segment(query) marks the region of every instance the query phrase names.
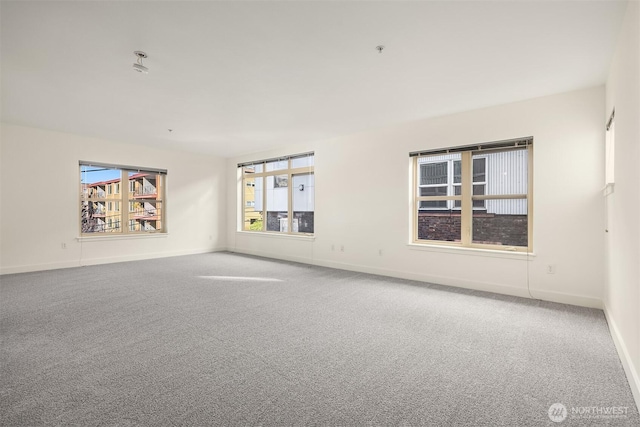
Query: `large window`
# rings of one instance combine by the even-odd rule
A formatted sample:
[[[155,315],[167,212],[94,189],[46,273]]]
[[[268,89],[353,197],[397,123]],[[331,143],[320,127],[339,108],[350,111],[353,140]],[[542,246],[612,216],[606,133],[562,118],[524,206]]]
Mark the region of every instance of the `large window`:
[[[244,231],[259,231],[297,234],[301,233],[314,234],[314,198],[315,190],[314,167],[314,153],[304,154],[240,164],[238,165],[242,178],[241,195],[243,208],[240,229]]]
[[[159,232],[166,232],[165,209],[166,202],[165,185],[166,171],[86,162],[80,162],[80,230],[82,235],[89,235],[97,233],[112,234],[129,234]],[[125,180],[128,184],[120,185]]]
[[[414,169],[413,243],[432,243],[456,246],[519,251],[531,251],[532,243],[532,137],[479,145],[412,153]]]

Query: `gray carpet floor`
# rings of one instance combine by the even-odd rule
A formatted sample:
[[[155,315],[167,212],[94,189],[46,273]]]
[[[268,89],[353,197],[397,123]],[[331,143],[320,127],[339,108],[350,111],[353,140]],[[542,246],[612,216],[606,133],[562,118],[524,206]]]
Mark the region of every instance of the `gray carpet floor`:
[[[602,312],[597,310],[227,253],[217,253],[2,276],[0,280],[1,335],[0,422],[4,426],[71,425],[165,426],[178,425],[424,425],[437,426],[640,425],[640,417]],[[626,407],[624,416],[592,418],[568,416],[560,425],[551,421],[547,412],[553,403],[562,403],[567,408]]]

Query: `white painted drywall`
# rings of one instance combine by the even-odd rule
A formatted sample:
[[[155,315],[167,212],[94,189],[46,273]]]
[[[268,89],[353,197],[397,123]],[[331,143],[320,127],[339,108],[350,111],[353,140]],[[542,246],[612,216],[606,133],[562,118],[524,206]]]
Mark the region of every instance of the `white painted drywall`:
[[[604,295],[605,310],[635,398],[640,407],[640,41],[640,3],[633,1],[629,4],[606,85],[606,111],[600,121],[605,122],[615,107],[615,179],[614,192],[607,197],[609,232],[605,238],[605,245],[607,249],[606,284]]]
[[[0,273],[10,273],[204,252],[225,248],[226,202],[225,161],[219,158],[151,148],[2,123],[0,135],[1,170],[0,241]],[[79,160],[167,169],[167,218],[168,234],[163,237],[149,237],[122,239],[106,239],[95,241],[77,240],[79,233],[79,173],[78,164]]]
[[[561,302],[601,307],[604,273],[602,182],[604,178],[603,126],[604,90],[602,86],[527,101],[414,122],[316,143],[308,143],[230,159],[228,163],[228,247],[234,251],[329,266],[524,296],[528,296],[527,285],[535,297]],[[534,136],[534,256],[529,257],[508,253],[504,255],[466,250],[420,249],[410,245],[410,152],[425,149],[463,145],[514,138]],[[310,239],[237,232],[239,215],[237,163],[299,152],[315,150],[315,237]],[[554,265],[555,274],[547,274],[547,265]]]

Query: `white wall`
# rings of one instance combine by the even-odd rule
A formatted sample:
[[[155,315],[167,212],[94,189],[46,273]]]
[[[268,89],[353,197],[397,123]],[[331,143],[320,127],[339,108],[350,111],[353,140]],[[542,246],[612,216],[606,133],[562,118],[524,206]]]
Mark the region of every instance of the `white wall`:
[[[637,403],[640,407],[640,52],[640,3],[633,1],[629,4],[606,86],[606,109],[601,121],[605,122],[615,107],[615,179],[614,192],[607,197],[609,231],[605,239],[607,265],[606,286],[604,297],[605,309],[610,327]]]
[[[0,270],[1,274],[194,253],[223,249],[226,245],[226,200],[225,161],[219,158],[156,149],[7,124],[2,124],[0,134],[1,187],[0,222]],[[79,173],[78,164],[80,160],[167,169],[167,222],[169,234],[163,237],[105,238],[101,240],[79,241]]]
[[[524,296],[528,296],[527,285],[535,297],[581,305],[601,307],[604,275],[604,252],[602,242],[604,215],[604,204],[601,191],[604,173],[604,131],[602,119],[604,112],[604,86],[410,123],[315,143],[308,143],[231,159],[227,162],[228,176],[228,245],[230,250],[316,264]],[[455,249],[421,249],[408,245],[410,232],[410,151],[502,140],[525,136],[534,136],[534,256]],[[301,152],[315,150],[316,203],[315,238],[275,236],[236,231],[239,216],[237,163]],[[547,265],[555,265],[556,274],[546,274]]]

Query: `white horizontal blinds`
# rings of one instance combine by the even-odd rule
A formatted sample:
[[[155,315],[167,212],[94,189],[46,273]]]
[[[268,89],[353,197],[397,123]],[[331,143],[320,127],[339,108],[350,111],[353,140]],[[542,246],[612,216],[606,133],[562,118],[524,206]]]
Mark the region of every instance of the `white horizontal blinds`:
[[[611,114],[609,119],[606,125],[606,130],[609,131],[614,121],[615,115],[615,109],[614,109]]]
[[[277,168],[277,165],[281,162],[287,162],[291,159],[295,163],[300,163],[301,159],[310,159],[305,166],[313,166],[314,152],[308,152],[308,153],[304,153],[287,156],[276,157],[265,159],[253,161],[238,163],[238,168],[256,166],[265,163],[271,164],[269,171],[273,168]],[[303,167],[301,165],[294,167]]]
[[[167,170],[165,169],[151,168],[134,166],[124,165],[119,165],[103,163],[95,162],[83,161],[79,161],[80,166],[93,167],[97,168],[110,169],[125,170],[138,173],[147,173],[163,175],[167,175]]]
[[[478,152],[485,151],[510,149],[520,147],[525,147],[533,144],[533,137],[523,137],[514,139],[484,143],[472,145],[440,149],[417,151],[409,153],[410,157],[441,155],[452,153],[470,151]]]

